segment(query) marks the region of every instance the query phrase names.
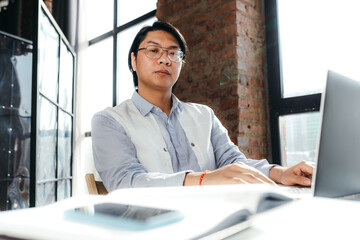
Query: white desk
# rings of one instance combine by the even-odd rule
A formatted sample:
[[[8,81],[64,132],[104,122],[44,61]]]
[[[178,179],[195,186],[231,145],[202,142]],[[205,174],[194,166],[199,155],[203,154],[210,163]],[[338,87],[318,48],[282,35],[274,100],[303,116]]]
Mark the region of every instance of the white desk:
[[[283,240],[324,239],[328,240],[349,239],[360,239],[359,231],[360,227],[358,219],[360,215],[360,202],[353,202],[346,200],[342,200],[319,198],[301,200],[292,202],[256,216],[252,220],[251,227],[226,239],[230,240],[237,239],[246,239],[267,240],[272,239]],[[224,235],[228,235],[227,230],[224,230]],[[219,232],[217,236],[221,236],[221,232]],[[211,238],[215,240],[220,238]]]
[[[101,196],[86,196],[76,197],[44,207],[6,212],[0,213],[0,235],[7,235],[29,239],[144,239],[190,239],[205,231],[218,222],[218,218],[225,216],[224,212],[229,211],[251,202],[251,194],[263,190],[261,185],[232,185],[229,186],[189,187],[133,189],[125,189],[117,191],[105,197]],[[306,238],[315,239],[357,239],[359,224],[357,220],[360,215],[360,202],[353,202],[341,200],[315,198],[295,201],[258,215],[251,219],[251,227],[237,234],[233,239],[302,239]],[[129,231],[102,227],[65,220],[63,216],[63,210],[89,203],[101,202],[105,199],[112,201],[178,209],[184,213],[186,217],[183,221],[147,231]]]

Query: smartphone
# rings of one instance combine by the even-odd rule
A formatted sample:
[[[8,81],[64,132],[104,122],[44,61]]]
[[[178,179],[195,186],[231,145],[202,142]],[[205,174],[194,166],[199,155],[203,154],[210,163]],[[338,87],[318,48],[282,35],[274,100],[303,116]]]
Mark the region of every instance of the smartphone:
[[[185,217],[180,211],[169,209],[146,207],[137,205],[113,203],[100,203],[98,204],[85,206],[68,210],[64,212],[64,217],[68,219],[81,221],[94,224],[111,227],[127,229],[128,230],[145,230],[169,224],[179,221]]]

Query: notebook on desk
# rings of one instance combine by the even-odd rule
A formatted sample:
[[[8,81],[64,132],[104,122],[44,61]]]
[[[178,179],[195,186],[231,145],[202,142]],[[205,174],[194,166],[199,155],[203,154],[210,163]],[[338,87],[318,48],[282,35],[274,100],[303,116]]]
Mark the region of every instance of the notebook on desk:
[[[316,166],[311,189],[306,194],[311,194],[314,196],[360,200],[360,81],[356,81],[332,71],[328,71],[327,80],[325,90],[322,95],[320,112],[321,116],[320,123],[320,132],[318,140]]]

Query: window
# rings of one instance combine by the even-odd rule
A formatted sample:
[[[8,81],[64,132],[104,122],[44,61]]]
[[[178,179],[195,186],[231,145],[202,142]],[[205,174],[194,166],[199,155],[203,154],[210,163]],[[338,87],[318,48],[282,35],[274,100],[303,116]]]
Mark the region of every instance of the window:
[[[100,7],[98,2],[89,1],[85,1],[86,14],[88,47],[85,68],[84,79],[86,79],[86,84],[84,87],[83,93],[87,103],[92,106],[91,110],[87,109],[83,112],[84,120],[81,124],[89,131],[91,127],[89,119],[97,112],[107,107],[116,105],[120,102],[131,97],[134,90],[132,76],[127,66],[127,57],[129,48],[136,33],[142,27],[146,25],[150,25],[156,20],[155,16],[156,0],[118,1],[111,0],[101,1]],[[92,96],[100,94],[101,98],[95,98]],[[98,23],[101,18],[101,24]],[[139,8],[140,4],[143,7]]]
[[[360,51],[360,33],[357,26],[360,21],[358,11],[360,4],[357,0],[345,0],[340,2],[333,0],[297,0],[270,0],[265,2],[266,15],[267,50],[268,64],[269,93],[273,162],[290,166],[302,160],[314,160],[316,156],[316,146],[319,130],[319,119],[320,97],[323,90],[328,70],[332,70],[355,79],[360,79],[359,59]]]
[[[115,106],[124,100],[131,98],[134,88],[132,75],[128,68],[127,57],[130,46],[137,32],[145,25],[152,25],[156,20],[155,14],[157,0],[136,0],[132,1],[114,0],[94,1],[80,0],[80,12],[79,16],[80,22],[79,46],[78,57],[78,86],[77,129],[76,150],[75,152],[77,160],[74,165],[77,186],[74,187],[74,195],[84,193],[88,193],[84,179],[85,174],[92,172],[98,177],[94,164],[92,155],[91,128],[91,119],[95,113],[109,107]]]
[[[154,16],[144,21],[126,29],[118,33],[117,40],[118,40],[117,45],[118,46],[117,53],[117,72],[119,73],[117,77],[118,88],[117,89],[117,98],[116,96],[117,104],[127,99],[131,98],[134,88],[133,81],[133,77],[128,67],[128,53],[133,40],[135,36],[142,26],[147,25],[151,25],[156,19]]]
[[[75,55],[65,37],[61,32],[42,1],[38,1],[38,23],[37,40],[34,41],[34,51],[33,86],[37,86],[36,91],[33,87],[32,99],[35,103],[35,109],[31,109],[36,116],[36,122],[32,123],[32,162],[32,169],[30,190],[31,194],[30,202],[31,206],[42,206],[67,198],[71,196],[72,171],[73,141],[74,95],[75,71]]]

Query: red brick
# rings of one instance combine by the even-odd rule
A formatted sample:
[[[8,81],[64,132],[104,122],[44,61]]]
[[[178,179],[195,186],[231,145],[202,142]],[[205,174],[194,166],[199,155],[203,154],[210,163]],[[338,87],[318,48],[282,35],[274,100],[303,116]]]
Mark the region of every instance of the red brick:
[[[250,103],[250,107],[258,109],[261,105],[261,103],[257,100],[251,100]]]
[[[263,157],[263,155],[257,151],[253,151],[249,154],[249,158],[254,159],[262,159]]]
[[[212,30],[220,28],[222,25],[221,20],[220,18],[216,18],[214,19],[210,19],[207,23],[207,29],[208,31],[212,31]]]
[[[207,4],[207,1],[205,0],[182,0],[186,3],[186,7],[191,8],[197,5],[202,4]]]
[[[222,22],[224,25],[230,23],[235,23],[237,19],[237,14],[239,13],[235,12],[231,12],[227,14],[222,17]]]
[[[174,12],[180,11],[178,10],[181,9],[185,7],[185,2],[183,1],[176,1],[172,6]]]
[[[215,43],[214,43],[210,45],[206,48],[208,52],[215,52],[219,51],[222,47],[221,43],[217,43],[219,42]]]
[[[161,9],[160,7],[159,11],[156,12],[156,17],[161,19],[162,18],[171,14],[173,11],[172,5],[164,5],[166,6],[161,6]]]
[[[44,2],[50,13],[52,13],[53,9],[53,0],[44,0]]]
[[[223,3],[218,7],[215,9],[215,15],[218,16],[231,12],[235,10],[236,4],[235,0],[230,0],[232,1],[229,1],[223,4]]]
[[[230,49],[222,51],[221,54],[220,60],[223,61],[231,58],[235,58],[237,54],[236,53],[236,49],[234,48],[232,49]]]
[[[245,109],[249,108],[250,105],[248,100],[246,99],[239,99],[239,106],[241,109]]]
[[[221,4],[221,0],[207,0],[207,3],[208,7],[213,7],[218,5]]]
[[[220,110],[237,109],[238,107],[238,100],[235,98],[231,99],[226,99],[220,100]]]
[[[249,146],[253,147],[257,147],[259,144],[257,140],[252,138],[250,138],[249,141]]]
[[[204,13],[202,13],[196,16],[197,17],[193,19],[193,23],[194,25],[201,24],[205,22],[209,21],[212,16],[210,13],[206,12]]]
[[[245,86],[239,85],[238,90],[239,96],[249,96],[251,91],[251,89]]]
[[[256,7],[256,0],[241,0],[241,1],[250,6],[254,8]]]
[[[239,113],[237,110],[236,112],[230,113],[226,115],[225,120],[229,121],[234,122],[239,119]],[[236,123],[234,126],[236,128],[238,127]]]
[[[264,135],[266,134],[265,127],[261,126],[257,126],[255,125],[251,127],[252,133],[255,135]]]
[[[236,24],[230,24],[232,25],[225,26],[222,28],[218,30],[217,35],[217,36],[221,38],[227,36],[232,35],[236,35],[237,33],[237,28]]]
[[[258,88],[262,86],[262,85],[259,79],[255,78],[250,78],[249,83],[250,86],[257,87]]]
[[[241,137],[239,137],[237,138],[238,146],[249,146],[250,142],[250,141],[249,137],[243,136]]]
[[[247,124],[243,124],[239,123],[238,128],[238,133],[241,134],[245,134],[245,135],[249,133],[250,132],[250,128],[248,127],[251,127]]]

